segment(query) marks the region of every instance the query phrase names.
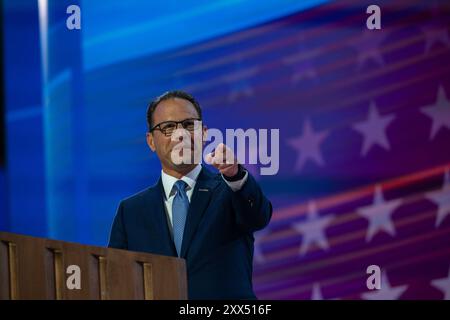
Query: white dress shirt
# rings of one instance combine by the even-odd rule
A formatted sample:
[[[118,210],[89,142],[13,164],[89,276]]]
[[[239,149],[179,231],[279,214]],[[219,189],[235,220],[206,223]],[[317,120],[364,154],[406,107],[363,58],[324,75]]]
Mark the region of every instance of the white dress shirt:
[[[173,221],[172,218],[172,205],[176,192],[176,188],[173,188],[175,183],[178,179],[166,173],[162,169],[161,173],[161,177],[164,190],[164,202],[166,211],[168,218],[168,223],[172,232]],[[189,202],[190,202],[196,182],[202,168],[201,164],[198,164],[196,167],[180,179],[187,183],[186,191]],[[246,181],[248,176],[248,172],[246,172],[244,177],[240,180],[231,182],[223,178],[229,187],[235,192],[241,189]]]

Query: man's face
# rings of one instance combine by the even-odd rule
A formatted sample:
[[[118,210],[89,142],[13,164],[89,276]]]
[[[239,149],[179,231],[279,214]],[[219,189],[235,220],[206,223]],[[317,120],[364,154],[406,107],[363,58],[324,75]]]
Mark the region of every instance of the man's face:
[[[180,121],[188,119],[198,119],[199,116],[194,106],[187,100],[179,98],[172,98],[161,102],[160,101],[153,114],[153,126],[166,121]],[[167,136],[162,132],[157,129],[149,133],[146,134],[147,139],[147,143],[151,150],[157,153],[157,155],[161,162],[162,166],[174,170],[192,167],[192,164],[174,164],[172,157],[172,150],[181,141],[171,141],[173,140],[171,136]],[[194,132],[189,132],[191,140],[192,152],[194,147]],[[205,139],[207,130],[205,126],[202,129],[203,135],[201,145]],[[181,123],[178,128],[182,128]]]

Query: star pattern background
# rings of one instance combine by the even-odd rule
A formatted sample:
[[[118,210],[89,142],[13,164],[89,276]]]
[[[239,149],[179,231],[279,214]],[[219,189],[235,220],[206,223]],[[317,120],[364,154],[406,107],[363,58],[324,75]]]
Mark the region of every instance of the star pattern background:
[[[260,298],[279,299],[365,299],[374,300],[413,299],[450,299],[450,176],[450,70],[447,66],[450,59],[450,7],[442,2],[426,3],[416,3],[411,15],[399,15],[391,19],[402,5],[395,7],[383,6],[383,28],[374,32],[355,27],[350,13],[345,20],[339,15],[340,27],[334,30],[324,23],[308,29],[309,14],[297,16],[299,44],[281,60],[287,76],[270,88],[291,88],[287,94],[271,100],[274,104],[261,110],[266,113],[274,108],[272,124],[280,123],[284,138],[280,144],[282,163],[279,188],[273,220],[268,229],[256,234],[255,288]],[[382,271],[382,289],[367,290],[365,268],[373,263],[379,265]],[[333,9],[331,4],[310,13],[319,15]],[[271,179],[259,177],[261,184]]]
[[[177,40],[178,46],[147,52],[148,48],[158,44],[148,27],[156,25],[145,10],[139,10],[137,17],[125,14],[132,5],[118,0],[102,18],[94,14],[110,7],[101,1],[84,1],[87,27],[69,39],[65,25],[50,12],[48,82],[39,84],[43,80],[38,13],[25,9],[37,2],[9,0],[4,9],[10,16],[5,21],[5,60],[7,152],[7,167],[0,167],[0,228],[6,219],[13,232],[34,231],[34,235],[106,246],[112,220],[120,200],[153,184],[160,177],[160,162],[145,144],[145,109],[150,99],[168,90],[181,89],[190,93],[200,102],[206,126],[224,131],[230,128],[279,129],[279,172],[274,176],[260,175],[261,163],[245,165],[271,201],[274,211],[269,227],[255,233],[253,275],[254,292],[261,299],[450,299],[450,0],[377,0],[382,12],[381,30],[366,30],[368,2],[359,0],[317,1],[312,6],[222,32],[203,38],[168,37],[165,41]],[[187,18],[203,13],[212,28],[221,21],[221,15],[207,14],[206,9],[220,6],[213,1],[204,1],[206,6],[171,14],[165,23],[191,37],[196,24],[178,24],[177,16]],[[381,270],[381,290],[368,291],[366,268],[377,264]],[[252,146],[246,153],[249,158],[272,149]],[[132,1],[135,8],[148,8],[159,1]],[[52,1],[49,7],[62,6],[68,1]],[[164,1],[160,8],[171,8]],[[101,58],[103,64],[92,64]]]

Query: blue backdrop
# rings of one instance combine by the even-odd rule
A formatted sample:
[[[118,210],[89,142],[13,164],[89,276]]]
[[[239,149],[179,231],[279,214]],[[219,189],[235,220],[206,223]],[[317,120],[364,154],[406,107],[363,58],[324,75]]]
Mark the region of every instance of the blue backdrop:
[[[106,245],[111,223],[119,200],[153,184],[160,175],[159,161],[145,144],[147,102],[168,89],[184,89],[197,97],[203,107],[206,125],[216,128],[280,128],[280,169],[276,176],[260,176],[257,164],[248,167],[274,205],[274,215],[269,227],[256,235],[254,284],[258,297],[279,299],[348,298],[435,298],[445,297],[437,280],[447,276],[450,265],[450,172],[450,60],[450,7],[448,1],[402,0],[377,2],[382,10],[382,30],[370,31],[366,29],[367,7],[373,1],[355,0],[329,1],[276,0],[220,1],[58,0],[3,0],[3,38],[7,167],[0,170],[0,230],[96,245]],[[366,291],[366,266],[379,263],[386,272],[385,290],[375,293]],[[81,30],[66,29],[66,7],[77,3],[81,8]]]
[[[176,74],[202,59],[202,55],[186,54],[171,58],[180,49],[272,20],[317,4],[324,1],[182,1],[106,1],[22,1],[4,0],[3,4],[4,56],[6,87],[6,109],[8,177],[7,210],[2,211],[4,229],[15,232],[105,246],[112,218],[119,200],[153,183],[158,176],[160,168],[157,159],[148,150],[145,143],[145,110],[150,99],[166,90],[185,86],[184,77]],[[82,9],[82,29],[69,31],[66,27],[66,7],[77,3]],[[212,112],[205,112],[207,119],[221,119]],[[205,75],[192,77],[190,81],[205,81]],[[227,53],[216,51],[214,55],[221,56]]]

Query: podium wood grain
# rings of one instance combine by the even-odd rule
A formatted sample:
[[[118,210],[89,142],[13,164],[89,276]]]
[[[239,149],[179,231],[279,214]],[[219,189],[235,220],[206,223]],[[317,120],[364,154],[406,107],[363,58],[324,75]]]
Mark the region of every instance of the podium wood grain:
[[[95,299],[108,300],[131,299],[187,299],[187,285],[185,259],[95,246],[90,246],[67,242],[0,232],[0,299]],[[81,289],[74,289],[70,290],[66,284],[67,279],[70,275],[65,272],[70,265],[79,266],[81,271]]]

